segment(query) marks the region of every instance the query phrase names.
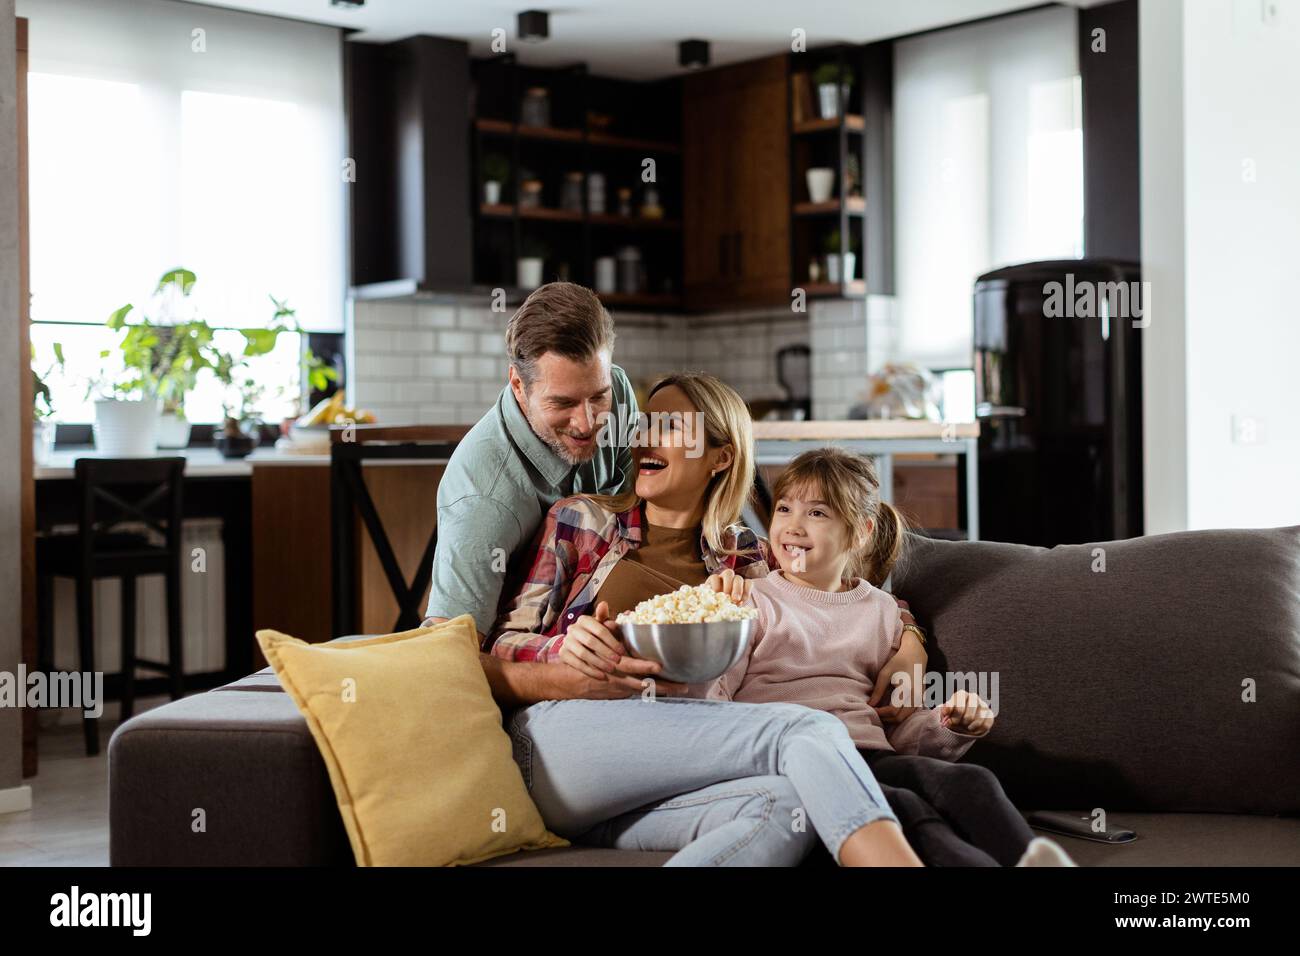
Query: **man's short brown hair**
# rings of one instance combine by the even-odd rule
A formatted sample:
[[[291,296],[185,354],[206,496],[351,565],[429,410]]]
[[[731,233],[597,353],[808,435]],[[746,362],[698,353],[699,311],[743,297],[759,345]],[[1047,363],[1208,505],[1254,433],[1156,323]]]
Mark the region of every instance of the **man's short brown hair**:
[[[569,282],[553,282],[541,286],[531,293],[509,321],[506,331],[507,355],[527,387],[534,380],[537,360],[545,353],[552,352],[576,361],[588,360],[601,350],[613,348],[615,337],[612,318],[591,289]]]

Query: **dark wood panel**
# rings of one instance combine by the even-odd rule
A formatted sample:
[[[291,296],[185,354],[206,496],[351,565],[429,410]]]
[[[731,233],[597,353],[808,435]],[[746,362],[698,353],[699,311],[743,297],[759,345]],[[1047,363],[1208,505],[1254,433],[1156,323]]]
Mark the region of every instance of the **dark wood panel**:
[[[788,60],[783,54],[687,77],[683,85],[683,215],[686,301],[688,308],[699,310],[728,306],[774,304],[789,301],[789,151],[786,118]]]
[[[331,598],[330,480],[328,465],[305,465],[296,466],[253,466],[252,485],[253,628],[272,628],[312,643],[330,640],[332,607]],[[255,664],[257,668],[266,666],[257,648]]]

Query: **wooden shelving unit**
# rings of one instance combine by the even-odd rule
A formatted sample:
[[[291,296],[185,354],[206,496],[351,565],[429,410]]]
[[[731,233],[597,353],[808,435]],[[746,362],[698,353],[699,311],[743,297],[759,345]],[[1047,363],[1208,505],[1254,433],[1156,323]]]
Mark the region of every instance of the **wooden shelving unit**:
[[[509,287],[517,282],[515,261],[526,255],[541,255],[545,261],[543,282],[563,277],[595,288],[595,261],[630,246],[640,251],[645,279],[642,291],[601,295],[609,305],[627,309],[679,309],[682,305],[680,86],[676,81],[639,84],[590,76],[584,67],[549,69],[522,66],[510,55],[472,61],[478,115],[472,118],[474,211],[474,283],[488,287]],[[547,89],[548,126],[519,123],[523,93],[534,86]],[[641,179],[642,161],[647,156],[656,160],[655,188],[664,215],[657,217],[638,215],[648,187]],[[485,160],[509,169],[498,203],[487,204],[482,189]],[[589,177],[598,171],[605,179],[603,211],[590,211]],[[524,207],[517,202],[525,179],[542,183],[541,205]],[[581,208],[570,208],[561,195],[574,181],[581,184]],[[617,215],[620,187],[632,190],[633,216]]]
[[[892,159],[887,150],[892,67],[888,43],[861,46],[841,45],[791,55],[789,102],[791,226],[791,279],[811,297],[864,297],[870,284],[873,291],[892,292]],[[822,117],[815,76],[819,69],[849,88],[837,116]],[[806,175],[814,167],[833,170],[832,198],[814,203],[810,196]],[[827,259],[833,256],[842,267],[851,253],[854,266],[836,282],[829,282]],[[812,265],[818,265],[815,281]]]

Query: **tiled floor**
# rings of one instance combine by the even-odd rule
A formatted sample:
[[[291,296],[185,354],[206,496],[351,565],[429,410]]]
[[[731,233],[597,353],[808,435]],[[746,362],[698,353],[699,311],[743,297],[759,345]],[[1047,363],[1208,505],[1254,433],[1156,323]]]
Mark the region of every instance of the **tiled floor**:
[[[107,866],[109,862],[107,744],[117,724],[115,703],[109,703],[100,724],[100,754],[86,757],[81,724],[73,721],[74,714],[64,715],[61,723],[39,732],[39,773],[23,781],[33,789],[33,809],[21,813],[0,814],[0,866]],[[136,713],[167,702],[166,697],[137,700]]]

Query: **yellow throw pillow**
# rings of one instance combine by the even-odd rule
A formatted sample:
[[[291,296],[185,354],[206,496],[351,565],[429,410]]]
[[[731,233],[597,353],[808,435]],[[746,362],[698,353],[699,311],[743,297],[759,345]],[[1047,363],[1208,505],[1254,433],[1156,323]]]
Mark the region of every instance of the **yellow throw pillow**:
[[[302,712],[324,759],[358,866],[464,865],[525,849],[566,846],[569,842],[547,831],[513,759],[511,745],[478,658],[478,644],[473,617],[464,614],[440,625],[344,643],[310,644],[273,630],[257,631],[258,642],[281,683]]]

